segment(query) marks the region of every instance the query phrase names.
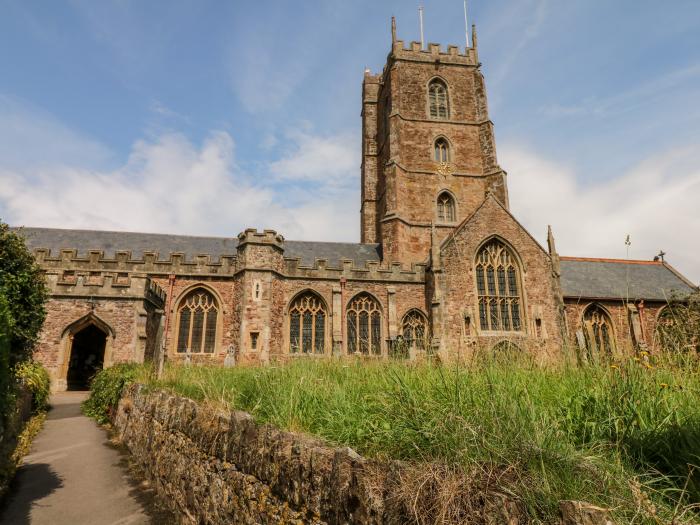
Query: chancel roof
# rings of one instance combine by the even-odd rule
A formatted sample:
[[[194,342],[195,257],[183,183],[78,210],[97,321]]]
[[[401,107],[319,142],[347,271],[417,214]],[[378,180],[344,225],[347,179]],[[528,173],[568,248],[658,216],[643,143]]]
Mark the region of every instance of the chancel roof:
[[[693,285],[666,263],[659,261],[634,261],[607,259],[594,259],[567,257],[561,257],[561,285],[564,296],[570,298],[599,298],[636,300],[640,299],[666,301],[675,296],[684,297],[696,289]]]
[[[77,256],[86,256],[90,250],[103,251],[106,258],[113,258],[116,251],[130,251],[132,259],[141,259],[146,252],[157,252],[160,260],[168,260],[171,253],[182,253],[189,262],[199,255],[210,255],[212,263],[218,261],[221,256],[235,256],[239,240],[235,237],[207,237],[163,234],[86,230],[24,227],[20,230],[31,250],[42,249],[49,249],[52,256],[58,256],[63,248],[77,250]],[[348,259],[354,261],[356,267],[364,267],[366,262],[380,260],[379,244],[298,241],[284,240],[284,257],[301,258],[301,265],[312,267],[316,259],[326,259],[329,266],[340,266],[342,260]]]

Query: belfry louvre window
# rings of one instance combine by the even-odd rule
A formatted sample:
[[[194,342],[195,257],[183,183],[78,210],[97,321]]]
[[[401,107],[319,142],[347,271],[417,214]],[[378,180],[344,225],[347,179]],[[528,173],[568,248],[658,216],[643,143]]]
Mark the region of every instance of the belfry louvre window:
[[[520,283],[520,273],[515,258],[506,245],[497,239],[493,239],[485,245],[479,252],[476,259],[476,278],[479,307],[479,319],[481,330],[488,331],[520,331],[522,327]]]
[[[429,85],[429,114],[431,119],[449,119],[449,113],[447,87],[441,80],[435,79]]]
[[[369,355],[381,355],[381,321],[382,317],[380,307],[376,300],[366,293],[361,293],[353,299],[348,306],[346,314],[347,322],[347,347],[350,354],[357,353]]]
[[[590,358],[594,360],[600,357],[607,357],[612,356],[614,348],[613,341],[612,321],[606,311],[599,304],[592,304],[585,310],[583,318],[584,330],[584,334],[587,350]]]
[[[454,198],[447,192],[443,192],[438,196],[437,203],[437,218],[438,222],[455,222],[456,218]]]
[[[218,318],[218,306],[213,294],[203,289],[195,289],[182,300],[178,309],[178,326],[177,353],[213,353],[215,349]]]
[[[438,138],[434,144],[434,161],[441,163],[445,163],[449,162],[449,144],[446,139],[442,138]]]
[[[317,295],[310,291],[299,296],[294,300],[289,309],[290,324],[289,329],[289,335],[290,353],[297,354],[323,354],[325,350],[326,312],[323,302]]]

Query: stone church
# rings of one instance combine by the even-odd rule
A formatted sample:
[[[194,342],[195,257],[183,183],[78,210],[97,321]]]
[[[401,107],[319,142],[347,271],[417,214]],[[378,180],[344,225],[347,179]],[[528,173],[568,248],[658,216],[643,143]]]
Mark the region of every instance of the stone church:
[[[23,227],[22,231],[45,273],[51,296],[37,357],[51,371],[55,389],[80,388],[97,369],[118,362],[154,359],[240,365],[335,356],[361,356],[368,359],[433,357],[442,361],[472,358],[482,352],[519,351],[549,361],[570,350],[583,359],[619,356],[643,349],[654,351],[654,330],[671,295],[690,293],[697,288],[663,260],[643,261],[563,257],[557,253],[551,229],[546,249],[510,213],[506,171],[499,165],[474,28],[470,47],[411,44],[398,40],[392,23],[392,46],[382,73],[365,72],[362,88],[361,238],[359,243],[292,241],[275,231],[248,229],[230,238]]]

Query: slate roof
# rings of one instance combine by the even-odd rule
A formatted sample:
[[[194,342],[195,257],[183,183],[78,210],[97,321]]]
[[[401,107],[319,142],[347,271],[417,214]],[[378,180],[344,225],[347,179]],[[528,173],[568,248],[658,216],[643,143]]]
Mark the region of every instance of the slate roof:
[[[561,257],[561,284],[565,297],[574,298],[620,299],[627,297],[627,283],[629,279],[629,298],[666,301],[674,292],[685,296],[696,288],[667,264],[660,262]],[[58,256],[61,249],[76,249],[79,256],[86,256],[89,250],[102,250],[106,258],[113,258],[117,250],[131,251],[133,259],[141,259],[145,252],[158,252],[160,260],[168,260],[171,253],[184,253],[187,261],[198,255],[209,254],[214,262],[224,255],[235,256],[238,240],[234,237],[208,237],[143,233],[25,227],[21,229],[30,249],[48,248],[53,256]],[[300,258],[303,266],[313,266],[315,259],[326,259],[329,266],[339,267],[344,259],[353,259],[355,266],[363,268],[368,261],[381,261],[380,244],[370,244],[302,241],[285,240],[285,257]]]
[[[684,297],[696,288],[668,265],[662,262],[574,258],[561,257],[561,284],[564,297],[601,298],[619,299],[628,297],[627,285],[629,281],[629,300],[639,299],[666,301],[673,295],[677,294]]]
[[[131,251],[132,259],[142,259],[144,252],[158,252],[160,260],[168,260],[170,253],[184,253],[188,262],[198,255],[210,254],[213,262],[226,255],[231,256],[236,255],[238,239],[234,237],[207,237],[163,234],[105,231],[23,227],[20,231],[26,239],[28,247],[32,250],[42,248],[50,250],[52,256],[58,256],[61,249],[76,249],[79,256],[86,256],[89,250],[102,250],[106,258],[113,258],[116,251]],[[321,242],[285,240],[285,257],[300,257],[302,265],[313,266],[315,258],[326,258],[329,266],[338,267],[343,259],[352,259],[357,267],[364,267],[367,261],[380,261],[380,250],[378,244]]]

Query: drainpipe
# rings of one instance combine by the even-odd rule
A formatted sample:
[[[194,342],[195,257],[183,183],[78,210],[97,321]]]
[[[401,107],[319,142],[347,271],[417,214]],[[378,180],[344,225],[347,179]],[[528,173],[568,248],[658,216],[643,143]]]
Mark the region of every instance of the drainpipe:
[[[640,300],[638,306],[640,325],[640,329],[643,340],[646,346],[648,343],[646,335],[644,319],[644,311],[645,309],[644,300]]]
[[[165,349],[165,342],[169,335],[168,329],[173,297],[173,289],[176,276],[175,274],[169,274],[169,283],[168,300],[167,307],[165,313],[164,331],[163,338],[163,350]],[[165,356],[165,351],[163,351],[163,357]]]
[[[345,354],[347,349],[346,319],[345,300],[345,289],[347,281],[345,277],[341,277],[340,281],[341,293],[341,339],[342,337],[341,346],[341,356]]]

